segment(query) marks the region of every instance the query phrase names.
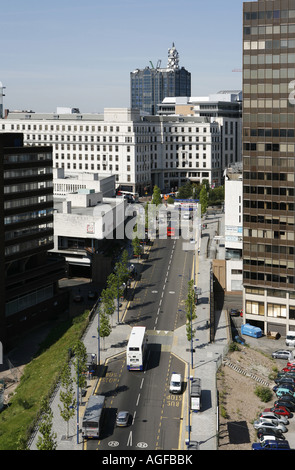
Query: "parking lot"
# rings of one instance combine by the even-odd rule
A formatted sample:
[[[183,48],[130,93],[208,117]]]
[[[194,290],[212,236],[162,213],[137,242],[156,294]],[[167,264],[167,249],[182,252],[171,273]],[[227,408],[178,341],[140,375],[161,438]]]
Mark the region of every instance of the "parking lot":
[[[264,353],[271,356],[272,353],[277,350],[282,349],[292,350],[292,348],[286,346],[285,341],[285,337],[281,336],[280,338],[275,340],[267,338],[265,335],[260,338],[255,338],[248,336],[244,335],[243,337],[246,341],[246,342],[250,347],[263,352]],[[288,431],[284,435],[289,444],[292,449],[295,449],[295,412],[293,412],[288,425],[287,424]],[[277,366],[278,370],[283,369],[287,363],[287,359],[275,359]],[[240,334],[240,327],[242,323],[242,317],[235,317],[232,319]],[[277,398],[275,396],[271,402],[265,404],[265,408],[272,407]],[[271,389],[275,384],[274,380],[271,384]]]

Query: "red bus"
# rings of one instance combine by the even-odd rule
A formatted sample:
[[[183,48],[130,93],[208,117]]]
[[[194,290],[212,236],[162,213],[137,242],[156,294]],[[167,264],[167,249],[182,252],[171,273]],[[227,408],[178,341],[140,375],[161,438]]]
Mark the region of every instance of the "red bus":
[[[168,237],[175,236],[175,228],[170,226],[172,225],[170,223],[167,227],[167,235]]]

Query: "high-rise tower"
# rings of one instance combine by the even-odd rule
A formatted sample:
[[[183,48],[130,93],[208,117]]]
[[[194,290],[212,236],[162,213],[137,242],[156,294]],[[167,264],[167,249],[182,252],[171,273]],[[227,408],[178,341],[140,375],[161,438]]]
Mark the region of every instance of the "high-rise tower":
[[[168,49],[168,61],[166,69],[160,67],[161,61],[159,61],[155,69],[151,61],[151,66],[144,69],[137,69],[130,74],[131,102],[131,108],[136,108],[153,115],[157,114],[158,110],[158,105],[162,102],[164,98],[168,97],[191,96],[191,74],[183,67],[179,68],[179,55],[173,42],[172,47]]]
[[[295,0],[260,0],[244,3],[243,58],[243,232],[243,274],[244,296],[244,321],[258,324],[264,331],[275,330],[284,334],[287,329],[295,329],[295,250],[294,245],[295,229],[295,107],[292,93],[294,89],[295,69]]]

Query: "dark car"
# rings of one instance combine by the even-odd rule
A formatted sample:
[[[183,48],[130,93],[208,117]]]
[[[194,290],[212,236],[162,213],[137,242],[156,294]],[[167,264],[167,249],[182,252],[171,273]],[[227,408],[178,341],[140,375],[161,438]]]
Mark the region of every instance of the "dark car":
[[[267,435],[271,435],[277,438],[285,439],[285,438],[281,430],[268,428],[269,427],[263,427],[258,430],[257,431],[257,437],[260,439],[262,436]]]
[[[284,376],[280,378],[275,381],[277,384],[281,384],[281,383],[293,385],[295,388],[295,379],[291,377],[286,377]]]
[[[290,412],[294,412],[295,410],[295,403],[292,401],[288,400],[288,396],[285,396],[279,399],[274,402],[275,407],[280,406],[287,408]],[[291,396],[290,398],[292,398]]]
[[[284,388],[289,390],[290,391],[294,392],[295,390],[295,385],[290,384],[284,381],[280,382],[273,387],[273,391],[275,392],[280,388]]]
[[[230,315],[233,316],[240,316],[241,312],[241,310],[237,309],[231,309],[230,311]]]

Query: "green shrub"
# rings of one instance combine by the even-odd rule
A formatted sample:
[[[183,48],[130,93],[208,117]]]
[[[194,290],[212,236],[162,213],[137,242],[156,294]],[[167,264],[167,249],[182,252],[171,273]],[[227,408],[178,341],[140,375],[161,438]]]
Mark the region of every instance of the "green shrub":
[[[272,398],[272,392],[268,387],[262,386],[256,386],[254,394],[260,398],[262,402],[269,402]]]

